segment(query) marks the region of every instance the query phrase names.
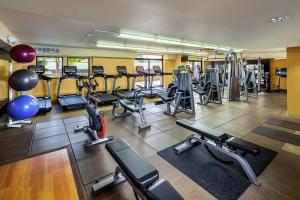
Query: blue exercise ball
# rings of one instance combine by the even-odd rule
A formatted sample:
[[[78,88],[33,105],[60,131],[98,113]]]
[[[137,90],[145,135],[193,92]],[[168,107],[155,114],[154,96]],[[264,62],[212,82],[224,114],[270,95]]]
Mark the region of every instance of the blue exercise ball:
[[[21,95],[10,101],[8,105],[7,110],[9,116],[16,120],[23,120],[31,118],[36,115],[39,109],[39,103],[38,99],[30,95]]]

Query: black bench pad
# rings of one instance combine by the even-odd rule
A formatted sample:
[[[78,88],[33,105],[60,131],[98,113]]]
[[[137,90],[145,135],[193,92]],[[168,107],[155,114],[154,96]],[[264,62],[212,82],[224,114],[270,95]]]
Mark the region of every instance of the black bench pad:
[[[183,200],[183,199],[180,195],[172,186],[169,182],[165,180],[161,180],[150,187],[147,192],[147,199],[152,200]]]
[[[220,131],[206,127],[201,125],[195,124],[195,123],[191,121],[186,119],[181,119],[183,120],[177,120],[176,123],[177,124],[200,135],[204,137],[212,140],[219,144],[223,143],[228,139],[228,135]]]
[[[228,146],[230,148],[234,150],[240,150],[247,153],[251,154],[255,156],[259,154],[260,154],[260,149],[256,146],[251,143],[244,140],[238,138],[232,137],[226,141],[226,143]]]
[[[169,94],[167,93],[157,93],[159,94],[155,94],[165,102],[173,101],[174,99],[174,97],[169,97]]]
[[[122,106],[127,109],[131,111],[132,112],[138,112],[139,110],[137,109],[132,101],[125,99],[120,99],[120,102],[121,106]]]
[[[106,144],[106,148],[115,160],[119,166],[130,179],[137,188],[144,190],[155,182],[159,179],[159,174],[157,170],[148,162],[145,160],[124,141],[125,140],[120,139],[116,139],[107,143]]]

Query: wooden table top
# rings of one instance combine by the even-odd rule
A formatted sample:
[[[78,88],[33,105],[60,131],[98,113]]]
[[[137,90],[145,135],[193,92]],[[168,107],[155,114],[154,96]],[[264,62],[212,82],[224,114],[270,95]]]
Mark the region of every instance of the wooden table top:
[[[56,151],[34,157],[0,166],[0,199],[7,200],[79,200],[75,183],[67,151],[66,149]]]

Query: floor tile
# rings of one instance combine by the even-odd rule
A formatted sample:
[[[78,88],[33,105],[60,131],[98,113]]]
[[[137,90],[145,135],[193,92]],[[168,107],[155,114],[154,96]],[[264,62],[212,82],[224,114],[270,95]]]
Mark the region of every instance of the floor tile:
[[[182,141],[186,139],[186,137],[190,136],[191,135],[195,134],[195,133],[184,128],[179,126],[176,126],[176,127],[169,129],[165,131],[163,132],[165,132],[172,136],[173,137],[174,137],[180,141]]]
[[[113,172],[114,172],[116,165],[115,161],[111,157],[108,152],[103,152],[99,154],[98,155],[81,159],[77,161],[79,170],[81,174],[82,180],[84,184],[87,184],[97,180]]]
[[[281,149],[288,152],[291,153],[292,153],[298,156],[300,156],[300,146],[297,146],[292,144],[286,143],[288,144],[285,144],[283,148]]]
[[[256,134],[251,132],[242,137],[242,139],[246,140],[255,144],[257,144],[267,148],[271,149],[275,151],[280,151],[281,149],[285,144],[285,143],[268,137]]]
[[[166,133],[159,133],[152,136],[145,138],[144,141],[156,150],[159,151],[164,149],[175,144],[179,143],[180,141],[176,139],[177,138],[171,136]]]
[[[259,177],[264,185],[269,188],[276,191],[281,194],[287,196],[292,199],[299,199],[300,195],[300,187],[299,183],[300,177],[300,156],[286,152],[287,151],[281,151],[269,165],[265,170]]]
[[[175,119],[169,118],[170,119],[165,119],[155,122],[151,123],[151,125],[158,129],[162,131],[167,130],[176,126]]]

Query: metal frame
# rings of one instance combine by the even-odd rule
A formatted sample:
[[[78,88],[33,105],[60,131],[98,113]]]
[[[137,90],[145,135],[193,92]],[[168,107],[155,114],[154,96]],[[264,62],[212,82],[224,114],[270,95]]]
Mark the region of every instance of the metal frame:
[[[9,115],[8,124],[7,122],[7,127],[12,128],[20,128],[24,125],[27,125],[32,123],[32,121],[28,120],[13,120]],[[9,85],[8,87],[8,102],[10,102],[13,98],[13,90]],[[13,67],[12,60],[10,60],[8,66],[8,78],[12,73],[13,71]],[[22,91],[21,93],[23,93]]]
[[[185,142],[175,147],[176,152],[179,154],[194,147],[195,146],[200,143],[200,144],[207,145],[205,146],[210,147],[219,152],[221,152],[237,161],[240,165],[250,181],[252,183],[258,186],[262,184],[261,183],[246,159],[241,155],[237,152],[226,147],[222,146],[222,144],[217,144],[214,142],[210,140],[204,138],[204,136],[199,135],[199,138],[194,135],[191,136],[187,137]]]
[[[138,127],[141,130],[148,128],[152,127],[151,126],[150,124],[147,124],[144,114],[143,109],[144,111],[143,105],[143,101],[144,97],[142,96],[137,96],[142,92],[140,91],[136,91],[134,96],[135,96],[134,100],[127,100],[130,101],[132,104],[133,108],[128,107],[130,106],[123,105],[119,102],[121,101],[119,97],[119,101],[115,103],[113,107],[112,113],[114,117],[125,117],[131,114],[127,111],[134,112],[138,112],[140,116],[140,121],[141,119],[142,125]],[[120,107],[121,105],[123,108],[123,112],[116,112],[116,109]]]

